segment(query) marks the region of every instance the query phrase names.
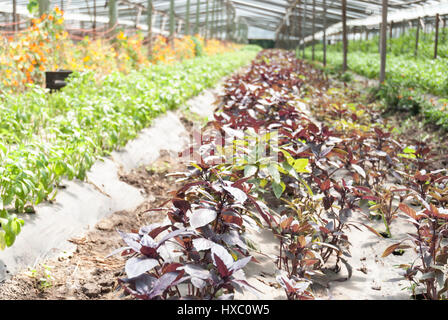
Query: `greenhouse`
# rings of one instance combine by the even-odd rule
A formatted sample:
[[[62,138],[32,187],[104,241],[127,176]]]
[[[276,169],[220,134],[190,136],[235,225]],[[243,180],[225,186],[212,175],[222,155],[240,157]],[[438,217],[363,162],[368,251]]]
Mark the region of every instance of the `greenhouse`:
[[[184,300],[256,301],[250,305],[224,305],[245,315],[275,315],[270,300],[448,300],[448,0],[0,0],[0,300],[171,300],[184,302],[166,310],[167,314],[213,317],[213,310]]]

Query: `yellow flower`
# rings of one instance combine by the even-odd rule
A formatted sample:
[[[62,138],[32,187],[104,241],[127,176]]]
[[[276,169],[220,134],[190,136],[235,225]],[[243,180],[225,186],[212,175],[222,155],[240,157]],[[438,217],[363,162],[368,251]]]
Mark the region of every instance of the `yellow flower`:
[[[127,38],[124,34],[122,30],[118,35],[117,38],[120,40],[126,40]]]

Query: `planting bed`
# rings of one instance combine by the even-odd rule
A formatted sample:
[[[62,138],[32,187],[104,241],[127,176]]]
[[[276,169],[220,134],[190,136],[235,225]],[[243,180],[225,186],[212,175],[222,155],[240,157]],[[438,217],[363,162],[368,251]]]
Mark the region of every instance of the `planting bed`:
[[[435,133],[420,135],[405,128],[393,128],[396,118],[384,118],[376,104],[369,104],[365,96],[345,85],[327,78],[323,72],[296,58],[294,52],[271,50],[261,52],[248,68],[227,79],[220,90],[197,97],[198,104],[185,109],[183,122],[194,139],[181,158],[167,153],[148,169],[144,167],[121,177],[122,181],[145,190],[146,200],[138,209],[118,212],[97,224],[96,229],[73,241],[78,248],[67,256],[47,261],[33,271],[16,275],[1,287],[1,298],[150,299],[337,299],[410,299],[413,295],[428,299],[446,299],[448,288],[448,205],[447,145],[438,143]],[[214,117],[204,121],[201,116],[209,114],[216,98]]]
[[[386,105],[390,111],[408,112],[413,115],[421,114],[419,121],[430,123],[448,131],[447,97],[448,93],[446,37],[444,35],[440,45],[438,58],[434,60],[434,34],[424,34],[418,51],[416,53],[415,40],[415,30],[411,29],[397,38],[389,39],[386,70],[387,78],[385,82],[379,86],[375,85],[377,97],[383,99]],[[369,78],[372,84],[378,83],[380,68],[380,56],[378,50],[378,35],[369,40],[350,41],[348,52],[348,68],[357,74],[354,78],[360,75]],[[342,71],[342,42],[328,46],[327,59],[328,66],[324,68],[326,72],[333,74]],[[322,62],[323,58],[322,44],[318,44],[315,49],[315,60]],[[305,49],[305,57],[311,60],[312,56],[312,47]],[[342,76],[348,81],[354,76],[345,72]]]
[[[195,124],[183,115],[195,115],[198,122],[205,115],[213,112],[212,104],[217,89],[209,89],[191,99],[179,110],[160,117],[151,127],[142,131],[137,138],[118,151],[114,151],[106,163],[113,164],[120,169],[107,173],[110,168],[99,162],[88,172],[89,182],[81,185],[88,189],[83,193],[69,185],[64,190],[60,190],[55,200],[59,205],[46,205],[50,211],[48,218],[55,222],[51,215],[61,215],[60,205],[75,205],[66,200],[65,191],[78,197],[89,193],[100,193],[92,196],[92,200],[84,205],[84,210],[90,212],[91,223],[87,225],[80,223],[78,228],[69,227],[61,222],[52,230],[59,229],[56,236],[50,233],[45,236],[55,238],[38,250],[26,248],[25,244],[30,242],[29,236],[25,231],[15,244],[14,251],[9,252],[8,269],[3,269],[0,299],[120,299],[120,293],[113,290],[117,283],[117,276],[122,274],[122,262],[118,259],[104,258],[122,242],[115,229],[131,230],[137,220],[143,223],[162,221],[163,216],[144,213],[149,208],[160,205],[167,200],[166,194],[173,186],[174,178],[164,177],[170,170],[184,170],[185,166],[173,160],[177,154],[187,144],[187,130]],[[115,176],[104,184],[96,179],[105,175]],[[112,193],[107,189],[118,183],[118,192]],[[114,200],[122,210],[102,199]],[[28,226],[34,233],[43,232],[35,230],[38,225]],[[105,207],[96,214],[96,206]],[[15,262],[13,258],[22,255],[20,261]],[[98,191],[89,183],[98,184]],[[77,198],[78,205],[86,200]],[[26,254],[20,254],[22,246]],[[38,216],[43,213],[38,207]],[[110,192],[111,198],[106,195],[106,191]],[[137,196],[132,197],[133,192],[137,192]],[[67,219],[69,213],[61,218]]]
[[[251,60],[257,51],[241,50],[237,52],[229,52],[213,56],[186,60],[174,66],[162,65],[155,65],[140,71],[136,70],[127,75],[116,73],[106,76],[100,81],[95,80],[93,72],[74,74],[69,83],[62,91],[50,95],[44,88],[34,87],[29,91],[18,95],[7,95],[2,97],[0,127],[1,140],[0,145],[0,196],[2,203],[0,210],[0,250],[13,245],[23,226],[23,220],[16,215],[25,212],[34,212],[33,206],[53,199],[63,178],[85,180],[87,172],[96,160],[123,146],[132,139],[156,117],[179,106],[188,99],[214,84],[221,78]],[[139,152],[142,156],[149,157],[145,152]],[[124,163],[130,163],[128,158]]]

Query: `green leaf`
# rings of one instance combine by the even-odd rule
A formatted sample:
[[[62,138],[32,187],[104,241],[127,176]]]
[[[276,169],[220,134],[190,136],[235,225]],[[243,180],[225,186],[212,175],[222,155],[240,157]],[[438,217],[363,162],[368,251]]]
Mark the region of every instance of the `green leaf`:
[[[279,171],[276,163],[270,163],[267,167],[267,169],[270,175],[273,179],[275,183],[279,184],[281,181],[281,179]]]
[[[294,160],[293,168],[299,173],[307,173],[309,172],[306,168],[309,162],[309,160],[305,158],[301,159],[298,159]]]
[[[4,156],[7,152],[7,149],[4,145],[0,143],[0,152],[1,150]]]
[[[39,3],[38,0],[30,0],[27,6],[27,8],[30,14],[33,15],[36,13],[39,7]]]
[[[277,198],[280,198],[286,188],[286,187],[283,181],[279,183],[273,182],[272,185],[274,193]]]
[[[193,162],[189,163],[200,171],[202,172],[203,170],[200,166]]]
[[[304,185],[307,190],[309,195],[312,196],[314,195],[311,189],[307,183],[301,178],[299,176],[299,181]]]
[[[403,151],[404,153],[409,154],[415,154],[416,151],[413,149],[409,147],[406,147]]]
[[[60,176],[61,175],[63,175],[65,171],[65,167],[63,163],[61,162],[57,162],[54,169],[55,173]]]
[[[36,205],[40,203],[44,200],[46,196],[46,192],[42,189],[43,188],[39,189],[35,203]]]
[[[3,251],[6,247],[6,241],[5,236],[6,234],[4,230],[0,230],[0,250],[2,250]]]
[[[299,179],[298,175],[296,171],[289,163],[283,162],[282,165],[283,169],[290,175],[296,179]]]
[[[294,164],[294,159],[289,152],[285,151],[287,150],[280,149],[281,153],[282,152],[286,159],[289,165],[290,164],[292,167]]]
[[[416,158],[415,154],[398,154],[399,157],[410,159],[414,159]]]
[[[248,177],[254,175],[257,171],[258,167],[254,165],[248,165],[244,167],[244,177]]]
[[[5,235],[5,242],[8,247],[12,246],[15,241],[16,237],[16,234],[8,232],[6,232]]]

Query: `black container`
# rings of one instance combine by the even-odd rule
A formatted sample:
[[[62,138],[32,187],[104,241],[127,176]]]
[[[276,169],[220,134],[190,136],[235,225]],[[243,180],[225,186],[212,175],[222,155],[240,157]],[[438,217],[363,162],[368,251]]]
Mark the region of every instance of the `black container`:
[[[66,86],[66,79],[72,72],[73,71],[65,70],[59,70],[55,71],[46,71],[45,74],[46,84],[46,88],[50,88],[50,91],[58,90],[65,86]]]

